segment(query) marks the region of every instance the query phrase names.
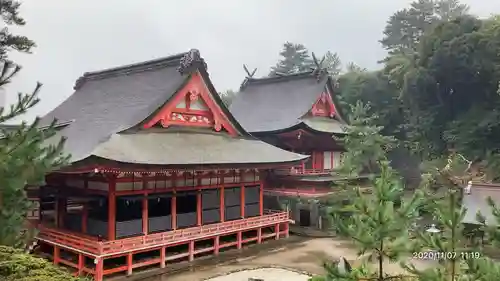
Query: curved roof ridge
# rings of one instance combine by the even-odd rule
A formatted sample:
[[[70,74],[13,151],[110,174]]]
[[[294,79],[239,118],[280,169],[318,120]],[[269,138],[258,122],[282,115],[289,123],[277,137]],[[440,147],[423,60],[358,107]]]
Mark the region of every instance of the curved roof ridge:
[[[197,49],[192,49],[189,51],[165,57],[119,66],[91,72],[86,72],[75,81],[74,90],[79,88],[87,81],[96,80],[131,74],[168,67],[178,67],[178,70],[182,75],[185,71],[185,69],[190,67],[195,64],[197,64],[206,68],[204,60]]]
[[[247,78],[240,88],[240,91],[244,91],[244,88],[250,84],[254,84],[252,85],[258,84],[275,83],[286,82],[292,80],[308,78],[312,78],[315,77],[314,74],[314,70],[310,70],[312,71],[307,71],[289,74],[269,77],[251,78]]]

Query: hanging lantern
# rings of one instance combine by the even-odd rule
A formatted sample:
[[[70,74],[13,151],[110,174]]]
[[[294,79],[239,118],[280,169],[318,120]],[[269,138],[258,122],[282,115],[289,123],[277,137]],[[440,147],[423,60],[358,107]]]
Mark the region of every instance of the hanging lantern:
[[[431,224],[431,225],[426,231],[426,232],[433,233],[438,233],[442,231],[438,229],[435,225],[436,224]]]
[[[471,194],[472,182],[473,181],[468,181],[468,183],[466,187],[464,187],[464,193],[467,194]]]

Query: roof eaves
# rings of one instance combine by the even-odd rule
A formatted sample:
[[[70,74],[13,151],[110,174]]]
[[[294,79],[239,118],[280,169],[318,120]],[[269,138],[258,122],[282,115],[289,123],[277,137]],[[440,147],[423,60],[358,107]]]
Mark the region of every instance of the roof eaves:
[[[326,87],[328,87],[328,90],[333,101],[336,109],[338,113],[338,117],[339,121],[343,122],[344,124],[348,124],[345,118],[344,119],[345,116],[342,107],[338,98],[335,91],[336,89],[335,83],[331,77],[328,77],[327,81],[326,82]]]

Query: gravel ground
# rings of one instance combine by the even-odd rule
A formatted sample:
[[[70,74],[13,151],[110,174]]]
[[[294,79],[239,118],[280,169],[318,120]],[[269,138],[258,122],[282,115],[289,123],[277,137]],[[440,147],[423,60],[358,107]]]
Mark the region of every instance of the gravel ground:
[[[307,281],[310,277],[310,276],[289,270],[277,268],[259,268],[261,269],[247,270],[232,273],[225,275],[212,278],[205,280],[208,281],[247,281],[251,278],[262,279],[266,281],[284,281],[282,280],[291,281]]]
[[[326,260],[336,260],[343,256],[354,264],[359,263],[357,255],[350,242],[335,238],[314,238],[305,240],[297,244],[285,245],[279,248],[261,252],[257,255],[238,258],[231,264],[215,266],[192,272],[186,272],[179,274],[171,275],[164,279],[170,281],[199,281],[203,280],[212,281],[238,281],[242,280],[247,281],[249,278],[258,276],[250,276],[256,267],[261,267],[269,274],[263,279],[266,281],[278,280],[297,281],[307,280],[306,275],[296,273],[291,270],[285,270],[290,278],[283,278],[283,270],[268,268],[274,266],[288,268],[312,274],[323,274],[322,262]],[[397,274],[405,274],[398,264],[391,263],[387,263],[385,267],[388,273]],[[415,265],[419,268],[422,268],[433,265],[427,262],[414,260]],[[235,271],[240,271],[236,273],[230,273]],[[294,275],[296,279],[291,279]]]
[[[356,251],[350,242],[336,238],[325,238],[299,239],[293,236],[286,240],[270,241],[270,245],[278,242],[282,245],[272,248],[246,249],[243,255],[231,258],[229,262],[218,263],[211,265],[202,266],[190,271],[171,272],[161,275],[151,276],[139,274],[135,274],[128,278],[121,277],[119,281],[241,281],[246,281],[250,278],[261,278],[267,281],[279,280],[294,281],[304,281],[308,278],[306,273],[313,274],[323,274],[322,262],[326,260],[337,260],[342,256],[354,265],[359,264],[359,258]],[[385,270],[392,274],[402,274],[406,273],[398,264],[386,263]],[[433,266],[431,262],[419,260],[412,260],[418,268]],[[267,274],[262,277],[256,274]],[[216,259],[212,257],[208,261]]]

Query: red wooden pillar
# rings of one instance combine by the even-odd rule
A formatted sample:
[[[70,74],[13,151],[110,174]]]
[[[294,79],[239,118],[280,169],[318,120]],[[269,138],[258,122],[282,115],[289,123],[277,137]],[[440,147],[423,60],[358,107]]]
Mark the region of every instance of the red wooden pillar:
[[[202,225],[202,197],[201,190],[198,190],[197,193],[197,225],[200,226]]]
[[[240,203],[241,201],[240,210],[241,218],[244,218],[245,216],[245,187],[246,186],[242,185],[240,191]]]
[[[221,186],[220,189],[220,221],[223,222],[225,221],[225,212],[224,191],[224,186]]]
[[[116,236],[116,178],[113,176],[109,176],[108,179],[108,213],[108,232],[107,239],[110,240],[114,240]]]
[[[127,256],[127,276],[132,275],[133,269],[133,255],[132,253],[128,253]]]
[[[142,198],[142,231],[144,235],[147,235],[148,233],[148,207],[148,198],[146,193],[145,197]]]
[[[194,241],[190,241],[189,244],[189,260],[190,262],[194,260]]]
[[[275,238],[277,241],[280,237],[280,225],[279,223],[275,225]]]
[[[257,231],[257,243],[260,244],[262,243],[262,228],[258,228]]]
[[[264,213],[263,203],[264,199],[263,185],[262,181],[260,184],[259,191],[259,213],[261,217]]]
[[[60,261],[60,250],[59,246],[54,245],[53,260],[54,265],[58,265]]]
[[[165,268],[166,266],[166,247],[163,247],[159,250],[161,251],[160,253],[160,257],[161,261],[160,262],[160,266],[161,268]]]
[[[83,254],[78,254],[78,267],[77,276],[81,276],[83,272],[84,264],[85,256],[84,258]]]
[[[173,194],[173,195],[171,199],[171,226],[174,231],[177,227],[177,220],[176,222],[177,216],[176,210],[177,208],[176,192],[174,189]]]
[[[237,233],[237,249],[241,249],[242,247],[242,233],[241,231]]]
[[[220,240],[220,236],[216,236],[214,239],[214,255],[218,255],[219,254]]]
[[[96,259],[95,260],[96,267],[95,272],[95,281],[103,281],[104,271],[103,260],[102,258],[98,258]]]

